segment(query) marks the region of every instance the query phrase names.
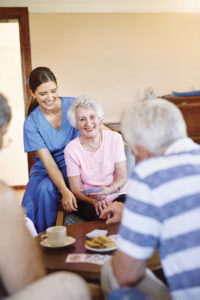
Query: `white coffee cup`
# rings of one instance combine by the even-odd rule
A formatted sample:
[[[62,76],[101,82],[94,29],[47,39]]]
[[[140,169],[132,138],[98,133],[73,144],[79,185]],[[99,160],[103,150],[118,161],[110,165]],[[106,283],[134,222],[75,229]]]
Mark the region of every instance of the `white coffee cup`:
[[[60,246],[64,244],[66,239],[67,231],[66,227],[64,226],[55,226],[47,228],[46,233],[41,236],[42,241],[45,238],[47,238],[47,241],[53,246]]]

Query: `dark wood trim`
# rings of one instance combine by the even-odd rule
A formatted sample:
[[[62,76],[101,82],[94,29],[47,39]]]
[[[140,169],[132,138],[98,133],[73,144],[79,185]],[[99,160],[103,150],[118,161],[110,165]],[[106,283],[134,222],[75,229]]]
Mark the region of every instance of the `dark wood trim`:
[[[31,71],[31,57],[30,40],[29,27],[28,8],[24,7],[13,7],[9,8],[5,7],[1,7],[0,10],[0,19],[6,20],[7,19],[17,19],[19,22],[21,48],[22,66],[23,81],[24,93],[24,97],[25,107],[27,106],[28,102],[29,89],[28,82],[29,75]]]
[[[26,189],[26,185],[22,185],[18,186],[12,186],[10,187],[16,190],[25,190]]]
[[[29,25],[29,21],[28,8],[26,7],[0,7],[0,20],[18,20],[19,24],[20,35],[21,55],[22,70],[23,82],[24,95],[25,111],[24,113],[26,117],[26,113],[29,102],[29,88],[28,81],[29,75],[31,71],[31,55],[30,40]],[[29,172],[32,162],[32,158],[29,154],[28,157],[28,164]]]

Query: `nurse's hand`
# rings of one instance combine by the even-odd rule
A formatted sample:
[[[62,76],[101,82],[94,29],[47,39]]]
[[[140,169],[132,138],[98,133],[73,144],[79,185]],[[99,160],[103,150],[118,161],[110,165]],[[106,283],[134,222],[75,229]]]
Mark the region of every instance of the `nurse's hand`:
[[[65,210],[70,212],[75,211],[79,210],[78,209],[77,202],[75,197],[71,191],[68,190],[62,194],[62,205],[64,209]]]

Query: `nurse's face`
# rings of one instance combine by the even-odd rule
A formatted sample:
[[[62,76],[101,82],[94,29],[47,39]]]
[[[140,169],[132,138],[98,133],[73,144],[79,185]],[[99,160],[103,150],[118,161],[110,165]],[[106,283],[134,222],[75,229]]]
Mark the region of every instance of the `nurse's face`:
[[[38,86],[34,93],[32,92],[33,97],[36,98],[37,101],[41,109],[47,110],[51,110],[55,106],[55,102],[58,97],[58,92],[57,85],[55,82],[51,81],[49,81]]]

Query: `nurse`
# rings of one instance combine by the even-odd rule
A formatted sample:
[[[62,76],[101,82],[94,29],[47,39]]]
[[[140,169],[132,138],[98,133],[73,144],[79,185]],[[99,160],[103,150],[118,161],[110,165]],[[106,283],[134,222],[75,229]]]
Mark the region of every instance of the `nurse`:
[[[35,164],[31,167],[30,176],[23,199],[22,204],[26,211],[27,216],[32,220],[38,232],[44,231],[49,227],[55,225],[59,200],[62,199],[62,204],[64,209],[70,212],[77,211],[77,204],[76,199],[72,193],[67,187],[68,183],[63,150],[68,142],[78,136],[79,132],[69,124],[67,117],[67,112],[72,103],[75,98],[69,97],[59,97],[58,92],[57,81],[54,75],[50,69],[45,67],[37,67],[30,73],[29,82],[32,98],[29,108],[28,116],[24,123],[24,146],[25,152],[31,152],[35,151]]]

